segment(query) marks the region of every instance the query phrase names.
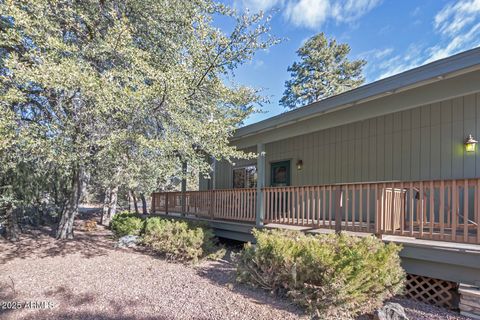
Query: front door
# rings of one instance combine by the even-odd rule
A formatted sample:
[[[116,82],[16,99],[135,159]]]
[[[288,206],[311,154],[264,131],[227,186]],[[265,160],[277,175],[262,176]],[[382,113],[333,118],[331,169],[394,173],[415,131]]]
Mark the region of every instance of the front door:
[[[288,211],[290,206],[290,202],[289,200],[290,196],[288,191],[278,190],[272,194],[271,193],[270,199],[271,221],[275,223],[277,219],[281,217],[285,217]],[[288,159],[287,161],[283,161],[271,163],[271,168],[270,185],[273,187],[284,187],[290,185],[290,162]]]
[[[283,161],[271,163],[271,167],[270,184],[273,187],[289,186],[290,184],[290,160],[286,160],[288,161]]]

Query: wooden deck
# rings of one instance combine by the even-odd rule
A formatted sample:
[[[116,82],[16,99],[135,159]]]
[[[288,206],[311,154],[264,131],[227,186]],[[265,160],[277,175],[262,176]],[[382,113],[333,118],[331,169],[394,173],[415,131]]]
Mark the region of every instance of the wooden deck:
[[[473,251],[480,253],[480,245],[475,244],[459,243],[445,241],[427,240],[406,236],[384,235],[380,235],[380,239],[386,242],[392,242],[402,244],[422,245],[432,247],[456,249],[460,250]],[[280,229],[304,232],[314,234],[326,234],[335,233],[335,230],[331,229],[318,228],[306,226],[290,225],[270,223],[264,226],[270,229]],[[361,237],[370,236],[371,233],[356,231],[342,231],[348,234]]]
[[[243,241],[253,241],[252,228],[276,228],[292,230],[315,234],[343,232],[361,237],[373,234],[385,242],[393,242],[401,245],[400,257],[405,271],[415,276],[446,280],[451,282],[480,286],[480,179],[458,180],[366,183],[353,184],[252,189],[219,190],[192,192],[155,193],[152,197],[152,211],[167,217],[200,221],[207,223],[214,231],[216,236]]]
[[[313,186],[303,186],[255,189],[238,189],[182,192],[154,193],[152,197],[152,211],[160,213],[180,213],[213,220],[223,220],[250,223],[291,225],[322,229],[333,229],[337,231],[365,232],[380,235],[406,236],[419,239],[476,244],[480,244],[480,179],[453,180],[361,183]]]
[[[460,243],[448,241],[426,240],[408,236],[388,235],[378,235],[380,239],[386,242],[393,242],[401,244],[424,245],[424,246],[467,251],[472,251],[480,253],[480,244],[476,244]],[[198,217],[196,215],[188,214],[184,215],[180,213],[173,213],[157,212],[156,215],[166,218],[194,220],[210,223],[227,224],[232,224],[243,227],[249,234],[256,225],[252,222],[236,222],[226,219],[213,219]],[[264,225],[263,228],[270,229],[278,229],[296,231],[312,234],[328,234],[335,233],[335,228],[319,228],[313,225],[303,225],[293,224],[275,223],[271,222]],[[354,231],[342,230],[347,234],[361,237],[370,236],[373,234],[363,231]],[[254,238],[249,238],[250,240]]]

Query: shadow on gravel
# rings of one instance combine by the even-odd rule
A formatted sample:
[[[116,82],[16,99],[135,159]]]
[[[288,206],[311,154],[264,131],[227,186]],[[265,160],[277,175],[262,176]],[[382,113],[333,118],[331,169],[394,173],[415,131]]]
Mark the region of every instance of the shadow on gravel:
[[[99,225],[96,231],[88,232],[83,230],[84,220],[95,218],[99,223],[98,209],[89,209],[81,212],[75,222],[74,239],[70,240],[56,240],[54,236],[54,227],[50,226],[25,229],[20,236],[20,240],[16,242],[10,242],[0,237],[0,265],[16,259],[35,258],[43,258],[55,256],[65,256],[71,254],[80,254],[87,258],[98,256],[106,255],[108,251],[114,250],[114,242],[110,231]]]
[[[151,317],[127,316],[121,315],[114,315],[106,313],[98,312],[76,312],[74,313],[60,313],[55,315],[48,318],[50,320],[80,319],[103,320],[169,320],[172,318],[159,316]],[[27,320],[39,320],[38,315],[32,315],[21,318]],[[202,318],[198,320],[203,320]]]
[[[6,283],[0,282],[0,303],[5,303],[10,301],[14,301],[16,297],[16,293],[15,284],[11,278],[10,279],[11,281]],[[9,313],[13,312],[14,310],[15,309],[6,308],[5,306],[1,305],[0,306],[0,319],[7,315]]]
[[[72,289],[62,286],[60,286],[55,289],[49,290],[45,292],[45,297],[54,297],[59,300],[62,304],[67,305],[73,307],[79,307],[79,306],[91,303],[95,301],[95,295],[92,293],[82,293],[78,294],[74,293]]]
[[[241,294],[255,303],[260,304],[266,304],[275,308],[288,311],[298,316],[302,316],[306,314],[302,309],[298,307],[291,302],[284,298],[275,294],[271,294],[265,290],[252,288],[236,282],[235,266],[230,260],[230,253],[226,255],[228,259],[212,262],[206,265],[197,267],[197,274],[207,279],[212,283],[223,286],[227,286],[234,292]]]
[[[61,320],[68,319],[80,319],[111,320],[115,319],[132,320],[169,320],[173,317],[160,314],[153,316],[142,316],[138,314],[130,315],[137,305],[143,303],[136,300],[122,300],[110,299],[107,304],[108,310],[84,311],[79,311],[79,308],[90,305],[95,303],[97,297],[94,292],[84,293],[77,293],[69,287],[59,286],[51,290],[44,291],[45,296],[47,301],[54,298],[57,304],[53,309],[45,310],[36,310],[34,313],[22,314],[20,318],[29,320],[46,319],[57,319]],[[209,320],[208,318],[198,317],[194,319],[205,320]]]

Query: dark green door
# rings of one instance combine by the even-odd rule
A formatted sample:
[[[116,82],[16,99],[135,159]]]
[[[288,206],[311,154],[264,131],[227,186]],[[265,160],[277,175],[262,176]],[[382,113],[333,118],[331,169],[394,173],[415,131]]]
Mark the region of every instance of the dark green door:
[[[290,184],[290,160],[286,160],[288,161],[283,161],[271,163],[271,167],[270,184],[273,187],[289,186]]]
[[[289,209],[290,205],[290,195],[288,191],[278,190],[272,194],[270,198],[270,205],[272,216],[271,220],[274,222],[281,217],[285,217]],[[291,168],[289,160],[285,161],[271,163],[271,168],[270,185],[273,187],[284,187],[290,185],[290,170]]]

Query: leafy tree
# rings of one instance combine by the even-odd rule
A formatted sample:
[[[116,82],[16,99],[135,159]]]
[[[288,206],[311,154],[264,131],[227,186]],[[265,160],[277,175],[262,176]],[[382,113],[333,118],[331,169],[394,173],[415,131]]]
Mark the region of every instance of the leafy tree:
[[[262,102],[262,98],[256,90],[248,87],[227,85],[227,79],[237,66],[252,58],[255,51],[269,47],[278,41],[268,35],[268,20],[261,14],[251,16],[239,15],[233,10],[209,0],[184,1],[112,0],[55,0],[20,1],[6,0],[0,3],[1,28],[0,41],[3,52],[0,97],[0,110],[11,118],[0,118],[0,129],[15,124],[12,140],[1,141],[0,158],[9,157],[15,167],[21,162],[37,168],[47,168],[43,173],[46,177],[38,187],[42,198],[54,201],[60,216],[57,238],[73,238],[73,223],[83,191],[84,177],[88,176],[109,195],[107,222],[111,217],[111,208],[116,205],[116,190],[138,184],[144,194],[159,188],[163,182],[181,174],[182,163],[186,162],[200,174],[211,170],[205,155],[227,160],[253,156],[237,150],[228,144],[228,140],[238,125],[253,111],[254,105]],[[233,18],[234,26],[231,34],[225,34],[212,24],[216,14]],[[22,205],[39,207],[21,189],[20,193],[29,200]],[[19,176],[10,169],[9,177]]]
[[[362,70],[366,63],[366,60],[358,60],[350,61],[347,57],[350,51],[349,44],[337,44],[335,39],[327,39],[323,33],[319,33],[311,38],[297,51],[300,61],[295,63],[287,69],[291,74],[291,80],[286,81],[284,94],[279,103],[285,107],[293,109],[299,107],[315,102],[357,87],[365,81],[362,75]]]

